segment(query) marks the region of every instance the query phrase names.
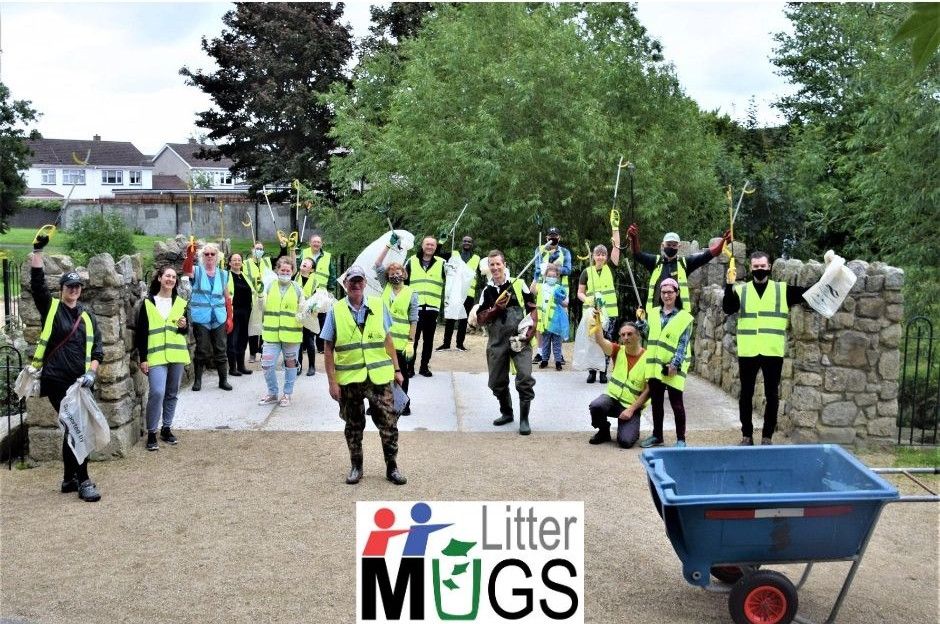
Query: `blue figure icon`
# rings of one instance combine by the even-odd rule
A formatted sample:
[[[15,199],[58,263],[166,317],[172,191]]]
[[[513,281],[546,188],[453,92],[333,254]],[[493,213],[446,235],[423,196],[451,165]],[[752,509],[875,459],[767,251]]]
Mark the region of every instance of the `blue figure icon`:
[[[413,505],[411,511],[411,518],[416,524],[412,525],[407,537],[403,552],[403,556],[424,557],[428,539],[431,533],[452,525],[450,524],[426,524],[431,517],[432,513],[429,504],[420,502]]]

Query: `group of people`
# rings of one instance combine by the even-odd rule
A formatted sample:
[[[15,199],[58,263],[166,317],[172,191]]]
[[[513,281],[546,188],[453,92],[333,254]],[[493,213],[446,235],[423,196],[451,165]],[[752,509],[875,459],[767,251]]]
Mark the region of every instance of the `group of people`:
[[[330,396],[338,402],[351,462],[346,483],[357,484],[363,475],[362,439],[367,413],[380,432],[388,480],[399,485],[408,481],[397,466],[398,416],[411,413],[407,394],[422,340],[417,374],[429,377],[434,338],[450,266],[437,252],[438,242],[433,236],[422,239],[420,250],[403,263],[384,263],[386,252],[400,242],[394,232],[372,268],[383,287],[382,296],[365,296],[366,268],[354,264],[343,274],[344,297],[316,310],[319,332],[303,327],[297,314],[318,289],[333,291],[337,280],[335,263],[316,233],[299,256],[285,244],[272,262],[258,241],[247,259],[233,252],[222,269],[219,247],[209,242],[198,251],[189,245],[180,276],[171,265],[157,268],[137,316],[135,346],[150,387],[146,413],[147,451],[178,442],[171,428],[184,368],[190,361],[188,334],[195,336],[193,391],[201,390],[205,368],[215,368],[220,389],[232,390],[229,378],[253,374],[244,361],[255,362],[259,354],[267,389],[258,404],[288,406],[306,353],[308,377],[316,374],[316,354],[323,354]],[[611,440],[610,419],[617,421],[617,442],[628,449],[639,440],[641,409],[652,404],[653,432],[639,444],[642,448],[663,445],[664,396],[668,395],[676,421],[676,446],[685,446],[684,384],[691,360],[693,323],[687,276],[720,254],[729,237],[727,232],[702,252],[678,258],[679,236],[671,231],[664,236],[658,254],[641,252],[637,225],[627,228],[632,258],[650,272],[649,293],[641,320],[622,322],[612,268],[620,264],[619,230],[612,228],[611,249],[599,244],[592,251],[592,263],[579,274],[577,296],[589,316],[589,334],[605,355],[604,368],[590,368],[586,383],[607,383],[606,392],[589,404],[594,445]],[[462,307],[487,333],[488,386],[500,405],[494,426],[508,425],[516,420],[509,385],[513,370],[519,401],[519,434],[530,435],[529,415],[534,394],[533,363],[545,369],[552,357],[559,371],[566,364],[560,346],[569,333],[567,278],[572,271],[571,251],[562,245],[560,231],[553,226],[535,252],[533,278],[527,285],[520,274],[510,279],[503,251],[492,250],[483,264],[473,250],[473,237],[465,236],[457,255],[473,276]],[[769,255],[756,251],[750,256],[751,281],[739,283],[729,270],[723,303],[725,314],[738,314],[737,340],[742,389],[739,402],[743,445],[753,444],[752,405],[757,372],[764,373],[766,404],[761,442],[770,445],[775,428],[788,310],[802,301],[803,288],[771,281]],[[74,271],[61,276],[59,298],[52,297],[44,281],[42,250],[49,238],[37,236],[31,261],[32,294],[44,324],[33,364],[41,370],[41,392],[58,409],[67,389],[77,380],[91,387],[103,357],[100,332],[92,314],[79,301],[84,284]],[[67,445],[68,431],[63,442],[63,492],[75,492],[86,502],[101,499],[84,463],[78,464]],[[466,351],[467,318],[445,318],[444,341],[435,351],[449,350],[456,326],[456,349]],[[192,284],[188,299],[179,292],[181,277]],[[485,286],[477,298],[477,280],[486,266]],[[279,387],[276,369],[283,361],[284,383]]]

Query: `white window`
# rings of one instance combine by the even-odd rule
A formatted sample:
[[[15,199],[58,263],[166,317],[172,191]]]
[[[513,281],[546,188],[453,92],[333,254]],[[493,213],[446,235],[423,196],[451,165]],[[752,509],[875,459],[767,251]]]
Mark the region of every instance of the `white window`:
[[[233,181],[231,172],[213,172],[213,184],[217,186],[224,185],[232,185]]]
[[[42,183],[44,185],[56,185],[56,169],[41,169]]]
[[[85,185],[85,170],[81,169],[63,169],[63,184],[68,185]]]
[[[102,184],[117,185],[123,184],[123,170],[102,170]]]
[[[142,172],[138,170],[130,170],[129,173],[129,185],[142,185]]]

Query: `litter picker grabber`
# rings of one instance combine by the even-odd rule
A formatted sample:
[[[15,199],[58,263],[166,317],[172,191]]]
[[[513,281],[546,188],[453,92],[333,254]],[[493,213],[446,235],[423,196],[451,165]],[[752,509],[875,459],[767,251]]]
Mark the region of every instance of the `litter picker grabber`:
[[[77,185],[78,184],[72,184],[67,195],[64,199],[57,216],[55,220],[52,224],[47,224],[40,227],[35,234],[33,242],[36,243],[36,239],[41,235],[45,235],[51,240],[57,231],[57,228],[70,202],[70,199]],[[75,152],[71,153],[72,160],[77,165],[83,167],[87,166],[90,160],[91,151],[89,148],[84,159],[79,158]]]
[[[625,162],[622,156],[618,163],[610,220],[612,230],[619,230],[620,220],[620,212],[616,207],[621,169],[626,168],[628,171],[630,182],[630,206],[629,219],[632,224],[634,221],[635,198],[634,193],[634,177],[635,165],[629,161]],[[626,263],[631,284],[637,302],[636,315],[636,319],[642,322],[645,318],[645,311],[643,307],[643,302],[639,294],[630,258],[626,257]],[[619,247],[621,251],[629,248],[629,245]]]
[[[736,206],[732,212],[733,204],[733,187],[729,184],[726,190],[726,197],[728,204],[730,243],[724,246],[723,252],[729,259],[728,268],[726,276],[729,283],[736,279],[736,264],[732,249],[734,238],[734,224],[745,194],[752,194],[757,188],[748,189],[749,182],[745,180]]]
[[[257,242],[250,212],[246,211],[245,215],[247,220],[246,221],[242,221],[242,225],[248,229],[251,235],[252,245]]]

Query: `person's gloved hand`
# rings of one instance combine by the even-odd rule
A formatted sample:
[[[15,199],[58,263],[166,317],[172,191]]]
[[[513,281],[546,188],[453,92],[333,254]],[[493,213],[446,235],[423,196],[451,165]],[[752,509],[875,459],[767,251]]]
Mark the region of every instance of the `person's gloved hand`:
[[[186,255],[182,267],[182,274],[189,274],[193,273],[196,253],[196,246],[194,241],[191,241],[186,250]]]
[[[45,234],[39,234],[35,239],[33,245],[33,251],[41,251],[49,242],[49,236]]]
[[[410,362],[414,360],[415,345],[413,339],[409,339],[407,343],[406,347],[404,351],[406,359]]]
[[[736,268],[730,264],[726,274],[726,283],[733,286],[736,282]]]
[[[390,237],[388,242],[387,247],[391,248],[397,246],[400,241],[398,234],[393,231]]]
[[[722,235],[722,236],[709,246],[709,250],[712,256],[712,257],[716,257],[720,254],[726,243],[731,242],[731,235],[730,230],[726,230]]]
[[[582,305],[586,308],[590,308],[594,306],[594,297],[593,295],[589,295],[585,297],[585,299]]]
[[[566,289],[562,288],[557,288],[554,293],[554,300],[557,305],[563,303],[567,296]]]
[[[517,353],[521,351],[525,343],[524,338],[518,335],[510,337],[509,341],[511,350]]]
[[[82,387],[91,387],[94,383],[96,378],[96,374],[94,370],[89,370],[84,374],[76,380],[81,383]]]
[[[629,226],[627,230],[627,233],[631,248],[631,251],[635,254],[640,252],[639,239],[639,232],[637,224],[634,223]]]
[[[595,334],[600,328],[600,312],[596,308],[591,310],[591,315],[588,322],[588,334],[591,335]]]

